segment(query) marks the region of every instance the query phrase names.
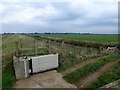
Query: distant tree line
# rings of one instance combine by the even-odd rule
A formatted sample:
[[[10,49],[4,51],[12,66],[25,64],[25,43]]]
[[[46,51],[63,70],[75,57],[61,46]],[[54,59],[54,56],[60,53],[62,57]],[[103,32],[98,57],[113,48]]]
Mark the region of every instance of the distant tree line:
[[[47,33],[41,33],[44,34],[91,34],[89,33],[51,33],[45,32]],[[37,34],[41,34],[39,33],[34,33]]]
[[[87,35],[91,33],[52,33],[48,32],[42,33],[35,32],[33,33],[3,33],[4,35],[7,34],[87,34]]]

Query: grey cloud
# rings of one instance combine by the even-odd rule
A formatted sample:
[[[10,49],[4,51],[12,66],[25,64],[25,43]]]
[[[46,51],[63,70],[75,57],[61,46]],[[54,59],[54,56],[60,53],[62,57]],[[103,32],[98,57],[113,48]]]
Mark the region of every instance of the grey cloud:
[[[7,24],[3,25],[3,32],[82,32],[99,33],[116,33],[117,22],[113,22],[112,20],[116,18],[117,18],[117,12],[115,13],[109,11],[106,13],[102,13],[100,16],[91,18],[90,17],[86,17],[87,13],[89,16],[89,11],[87,11],[83,8],[81,8],[82,6],[78,8],[73,8],[69,6],[69,3],[60,3],[56,2],[58,3],[53,2],[55,3],[46,3],[48,4],[42,3],[31,3],[27,4],[28,6],[36,9],[43,8],[47,5],[50,5],[57,10],[58,13],[57,14],[45,15],[41,16],[37,16],[32,19],[30,23],[32,23],[31,24],[25,23],[20,23],[16,22],[16,23]],[[3,15],[10,15],[8,14],[13,13],[18,9],[9,8],[7,12]],[[46,23],[46,25],[40,25],[39,23],[43,22],[42,21]],[[38,22],[38,25],[34,25],[35,22]],[[92,14],[96,14],[96,12],[95,12]],[[103,32],[99,31],[102,30],[103,30]],[[93,10],[94,12],[94,8],[92,8]],[[24,7],[25,3],[23,6]],[[96,5],[98,5],[97,3]],[[13,11],[11,10],[13,9]],[[33,26],[32,24],[33,23]]]

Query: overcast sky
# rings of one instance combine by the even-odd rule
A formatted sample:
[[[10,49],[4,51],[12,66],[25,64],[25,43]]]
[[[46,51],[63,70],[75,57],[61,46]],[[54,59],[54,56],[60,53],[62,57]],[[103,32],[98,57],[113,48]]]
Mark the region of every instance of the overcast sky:
[[[63,33],[65,32],[70,33],[74,32],[75,33],[108,33],[113,34],[118,33],[118,1],[116,0],[101,0],[99,3],[98,0],[75,0],[68,2],[69,1],[59,2],[56,1],[52,2],[20,2],[18,1],[20,0],[15,0],[19,2],[9,2],[8,1],[0,3],[0,18],[1,16],[0,22],[0,26],[2,26],[2,32],[21,32],[25,33],[32,32],[40,32],[38,33],[50,32],[59,33],[57,32]],[[2,0],[4,1],[6,0]]]

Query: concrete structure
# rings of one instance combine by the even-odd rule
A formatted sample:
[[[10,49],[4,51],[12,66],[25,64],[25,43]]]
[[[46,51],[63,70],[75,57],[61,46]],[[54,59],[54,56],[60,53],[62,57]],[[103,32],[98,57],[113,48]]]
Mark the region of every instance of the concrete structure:
[[[112,82],[108,84],[101,87],[99,88],[117,88],[115,89],[119,88],[120,90],[120,78],[119,80]]]
[[[53,55],[53,54],[49,55],[46,55],[42,56],[32,57],[32,73],[35,73],[47,70],[55,68],[59,67],[58,66],[58,54]]]
[[[49,88],[51,88],[50,90],[55,90],[53,88],[74,88],[72,89],[75,90],[76,87],[76,90],[79,90],[76,86],[71,84],[67,82],[62,78],[62,74],[57,72],[56,70],[52,70],[50,71],[49,71],[41,73],[36,74],[31,76],[31,77],[24,79],[18,80],[14,86],[13,88],[19,88],[17,89],[22,88],[26,88],[24,89],[33,88],[38,88],[38,89],[39,90],[39,88],[48,88],[48,89],[49,90]],[[69,89],[71,90],[73,90],[71,89]]]
[[[20,79],[24,78],[29,77],[29,60],[28,62],[27,58],[24,57],[18,58],[14,56],[13,59],[14,60],[13,63],[14,68],[15,72],[16,79]]]
[[[51,55],[36,56],[22,57],[20,57],[18,58],[14,56],[13,59],[14,60],[13,63],[14,68],[15,72],[16,79],[20,79],[25,78],[30,76],[30,74],[32,74],[48,70],[53,69],[58,67],[58,54],[49,54]]]

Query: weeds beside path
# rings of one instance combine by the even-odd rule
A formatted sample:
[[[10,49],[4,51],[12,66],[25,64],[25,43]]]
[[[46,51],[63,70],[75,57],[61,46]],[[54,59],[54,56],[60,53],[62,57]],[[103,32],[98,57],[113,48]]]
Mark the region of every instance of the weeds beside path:
[[[118,60],[114,60],[116,61],[113,61],[109,63],[108,63],[93,73],[90,74],[82,79],[76,83],[77,87],[81,88],[85,87],[84,88],[88,85],[94,81],[101,75],[106,71],[113,65],[116,63],[118,63]]]
[[[64,71],[60,72],[63,76],[63,77],[72,72],[88,64],[96,61],[107,57],[109,56],[101,56],[103,57],[98,57],[93,59],[87,60],[84,61],[79,64],[78,64],[73,67],[69,68]]]

